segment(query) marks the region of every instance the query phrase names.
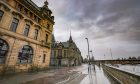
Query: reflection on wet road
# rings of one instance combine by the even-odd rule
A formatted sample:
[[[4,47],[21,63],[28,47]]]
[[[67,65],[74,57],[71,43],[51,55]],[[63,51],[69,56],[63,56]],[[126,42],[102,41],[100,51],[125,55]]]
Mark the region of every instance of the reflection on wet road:
[[[80,83],[76,81],[74,82],[70,82],[67,84],[119,84],[111,78],[106,75],[106,72],[105,74],[102,68],[102,67],[99,66],[99,67],[95,65],[83,65],[82,64],[82,68],[84,67],[86,69],[80,69],[81,67],[79,67],[79,69],[77,67],[78,70],[82,72],[82,74],[86,74],[87,75],[83,78],[85,79],[80,80],[79,79]],[[74,79],[76,80],[79,78]],[[74,81],[73,79],[72,81]]]
[[[55,74],[54,75],[46,77],[45,77],[31,81],[24,83],[22,84],[119,84],[115,81],[104,72],[101,66],[92,65],[84,64],[81,66],[74,67],[68,68],[60,69],[53,72],[51,72]],[[64,82],[62,81],[66,80],[69,79],[68,81]]]
[[[110,82],[106,77],[103,72],[102,68],[100,67],[95,66],[93,65],[89,65],[88,68],[88,70],[83,72],[87,74],[87,75],[81,82],[80,84],[112,84]]]

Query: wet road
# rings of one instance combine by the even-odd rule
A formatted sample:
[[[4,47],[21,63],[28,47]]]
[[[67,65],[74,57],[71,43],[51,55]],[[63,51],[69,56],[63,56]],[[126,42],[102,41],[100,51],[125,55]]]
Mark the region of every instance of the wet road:
[[[21,83],[24,84],[119,84],[110,77],[103,71],[102,67],[95,66],[91,65],[89,66],[88,64],[84,64],[80,66],[72,67],[64,68],[52,71],[49,73],[53,73],[53,75],[52,76],[48,76],[37,79],[31,81],[25,82],[27,83]]]
[[[75,70],[82,72],[83,75],[81,75],[78,77],[77,77],[73,80],[72,80],[66,84],[119,84],[116,82],[111,78],[106,75],[108,74],[105,74],[102,68],[102,67],[95,66],[91,65],[90,66],[88,65],[83,65],[74,69]]]

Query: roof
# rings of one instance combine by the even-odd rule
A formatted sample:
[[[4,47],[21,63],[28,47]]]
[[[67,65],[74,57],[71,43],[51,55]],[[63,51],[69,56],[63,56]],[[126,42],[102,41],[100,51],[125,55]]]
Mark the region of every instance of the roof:
[[[65,47],[69,47],[69,42],[62,42],[63,46]]]
[[[55,42],[56,41],[53,33],[52,35],[52,42]]]
[[[52,14],[52,11],[48,8],[48,4],[47,0],[44,2],[44,6],[40,7],[37,6],[33,1],[34,0],[15,0],[25,6],[27,9],[31,11],[37,15],[41,18],[44,19],[48,19],[50,22],[54,24],[54,16],[50,15]],[[51,14],[48,14],[48,10],[50,13]]]
[[[52,46],[54,48],[58,47],[59,45],[63,45],[64,48],[68,48],[71,47],[70,45],[72,44],[72,48],[73,47],[76,48],[77,52],[81,53],[75,42],[72,40],[72,37],[71,34],[69,40],[65,42],[61,42],[57,43],[54,42]],[[55,39],[54,35],[52,33],[52,41],[56,40]]]
[[[38,10],[40,11],[40,9],[32,0],[28,0],[28,2]]]

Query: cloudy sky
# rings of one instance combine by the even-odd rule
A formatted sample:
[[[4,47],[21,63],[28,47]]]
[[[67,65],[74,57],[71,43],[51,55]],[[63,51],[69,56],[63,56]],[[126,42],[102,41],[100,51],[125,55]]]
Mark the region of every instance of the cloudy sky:
[[[87,37],[89,40],[90,48],[93,52],[95,59],[111,59],[110,48],[111,48],[113,56],[113,59],[121,57],[126,58],[130,56],[140,56],[140,0],[48,0],[49,4],[49,8],[53,11],[53,14],[55,17],[54,34],[56,38],[56,40],[61,41],[67,41],[69,38],[70,34],[70,30],[72,31],[72,35],[73,39],[74,40],[81,51],[83,57],[86,57],[87,53],[87,43],[85,39]],[[39,6],[43,5],[45,0],[31,0],[33,1]]]

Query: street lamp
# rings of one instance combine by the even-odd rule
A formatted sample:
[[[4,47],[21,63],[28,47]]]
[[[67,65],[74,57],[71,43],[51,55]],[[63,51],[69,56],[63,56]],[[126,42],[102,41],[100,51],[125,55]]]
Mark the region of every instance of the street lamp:
[[[84,38],[87,40],[88,49],[88,53],[89,61],[89,66],[90,64],[90,55],[89,51],[90,53],[89,48],[89,43],[88,38]]]
[[[93,54],[92,50],[90,51],[92,56],[91,60],[94,61],[95,60]]]

